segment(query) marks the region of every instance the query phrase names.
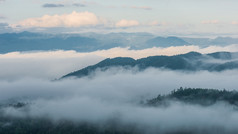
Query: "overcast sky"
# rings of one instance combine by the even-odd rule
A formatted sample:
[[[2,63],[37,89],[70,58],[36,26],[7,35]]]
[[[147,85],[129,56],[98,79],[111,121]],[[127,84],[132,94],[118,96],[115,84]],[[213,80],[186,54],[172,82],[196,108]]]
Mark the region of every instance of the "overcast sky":
[[[3,33],[3,29],[7,32],[10,29],[14,31],[26,30],[31,31],[45,31],[50,32],[56,29],[67,29],[66,32],[136,32],[148,32],[160,34],[220,34],[226,35],[233,34],[231,35],[237,34],[238,23],[238,19],[237,15],[238,11],[238,0],[83,0],[36,0],[0,0],[0,26]]]

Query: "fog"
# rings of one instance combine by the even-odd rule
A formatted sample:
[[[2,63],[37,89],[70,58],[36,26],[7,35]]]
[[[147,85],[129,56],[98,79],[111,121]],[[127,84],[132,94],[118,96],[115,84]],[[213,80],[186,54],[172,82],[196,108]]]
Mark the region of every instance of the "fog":
[[[0,97],[2,99],[8,99],[24,97],[30,97],[34,98],[41,97],[53,97],[77,95],[83,96],[88,95],[102,99],[106,99],[127,100],[127,101],[135,99],[140,100],[140,98],[137,97],[141,97],[145,96],[146,98],[155,97],[160,93],[164,94],[168,93],[172,90],[181,87],[190,87],[209,88],[233,90],[238,89],[238,85],[235,84],[238,78],[237,74],[238,70],[234,70],[221,72],[209,72],[205,71],[195,72],[190,72],[190,73],[156,69],[152,68],[146,70],[142,72],[138,72],[136,68],[133,68],[129,70],[125,70],[122,68],[112,68],[104,72],[99,70],[93,73],[94,77],[87,77],[76,79],[71,78],[57,81],[53,81],[38,79],[31,78],[12,81],[6,81],[4,80],[0,81],[0,88],[1,92]]]
[[[0,80],[14,80],[24,78],[31,78],[48,79],[52,80],[53,79],[58,78],[70,72],[78,70],[89,65],[93,65],[106,58],[123,57],[131,57],[136,59],[150,56],[159,55],[171,55],[182,54],[187,53],[191,51],[194,51],[202,53],[210,53],[219,51],[238,52],[238,45],[231,45],[222,47],[218,46],[212,46],[204,48],[200,48],[199,46],[195,46],[191,45],[192,46],[183,46],[163,48],[152,48],[140,50],[131,50],[128,48],[112,48],[112,49],[96,51],[87,53],[83,53],[72,51],[68,51],[58,50],[54,51],[28,52],[13,52],[5,54],[0,54]]]
[[[204,107],[196,105],[191,105],[174,102],[168,107],[150,107],[139,104],[160,94],[166,94],[180,87],[192,87],[211,88],[233,90],[238,89],[236,82],[238,78],[237,70],[226,71],[218,73],[204,71],[192,73],[180,72],[150,68],[142,72],[138,72],[136,68],[125,70],[122,68],[111,68],[105,72],[97,71],[93,73],[94,77],[86,77],[78,79],[71,78],[58,81],[51,81],[39,79],[23,79],[12,81],[0,81],[0,93],[1,102],[21,101],[31,103],[25,108],[16,109],[11,107],[4,108],[4,113],[7,115],[21,117],[48,117],[55,121],[63,119],[70,120],[75,122],[106,123],[113,119],[123,125],[134,124],[148,133],[154,133],[158,131],[163,132],[169,132],[172,130],[177,130],[184,129],[202,131],[210,131],[211,128],[219,128],[226,132],[232,132],[237,130],[236,124],[238,121],[238,112],[230,105],[221,103],[210,107]]]
[[[178,130],[196,131],[200,133],[233,133],[237,132],[238,112],[233,106],[225,103],[218,103],[212,106],[206,107],[195,105],[185,104],[178,102],[171,102],[171,105],[167,107],[152,107],[140,104],[155,97],[159,94],[168,94],[173,90],[182,87],[223,89],[230,90],[237,90],[238,86],[237,82],[238,76],[238,70],[231,70],[220,72],[216,72],[200,71],[194,72],[174,71],[161,69],[149,68],[141,72],[137,68],[133,68],[126,70],[122,68],[113,67],[104,72],[98,70],[89,76],[78,79],[72,78],[54,81],[51,79],[58,78],[67,73],[96,63],[110,55],[112,50],[106,50],[88,54],[78,53],[74,51],[63,51],[41,52],[21,53],[17,52],[0,55],[0,100],[1,104],[12,102],[25,102],[29,103],[26,107],[20,108],[6,107],[1,109],[5,115],[24,118],[27,117],[47,117],[56,122],[63,119],[69,120],[75,122],[87,122],[97,124],[106,124],[113,120],[123,126],[132,124],[145,133],[172,132]],[[143,56],[145,51],[138,50],[135,55]],[[200,52],[206,53],[210,52],[208,48],[204,49],[199,48]],[[190,51],[189,47],[184,46],[180,53],[185,53],[183,50]],[[125,49],[126,52],[136,52],[131,50]],[[126,54],[120,56],[130,56]],[[123,48],[114,48],[118,50]],[[156,54],[151,52],[150,55]]]
[[[92,65],[106,58],[94,55],[80,55],[74,56],[76,55],[69,56],[72,52],[72,54],[77,52],[71,51],[54,51],[52,52],[45,52],[25,53],[21,53],[17,52],[13,53],[9,53],[4,55],[0,55],[0,79],[5,80],[13,80],[25,78],[33,78],[46,79],[50,80],[61,77],[61,76],[73,71]]]

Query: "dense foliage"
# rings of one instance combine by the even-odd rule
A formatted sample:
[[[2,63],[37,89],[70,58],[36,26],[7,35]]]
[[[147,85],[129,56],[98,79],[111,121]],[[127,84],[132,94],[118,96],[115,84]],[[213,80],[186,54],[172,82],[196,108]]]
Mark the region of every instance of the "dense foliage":
[[[212,105],[218,102],[223,102],[228,103],[232,105],[238,106],[238,92],[236,91],[219,90],[215,89],[211,89],[193,88],[182,88],[182,87],[176,90],[173,90],[170,94],[166,95],[157,95],[159,96],[153,99],[149,100],[148,99],[148,104],[151,105],[158,105],[165,104],[166,101],[178,101],[186,103],[197,104],[204,105],[202,106],[207,106]]]
[[[2,105],[0,108],[0,134],[142,134],[147,133],[144,129],[139,127],[135,124],[131,123],[122,123],[117,119],[113,119],[103,122],[93,123],[76,121],[64,120],[53,120],[49,117],[32,117],[28,116],[24,117],[10,116],[5,114],[2,110],[5,107],[19,108],[23,108],[28,105],[33,105],[29,103],[25,103],[20,102],[12,104]],[[219,90],[213,89],[191,88],[181,88],[174,90],[169,94],[165,95],[159,95],[155,98],[147,101],[146,106],[167,106],[170,104],[166,102],[172,103],[178,101],[185,103],[202,105],[203,106],[209,106],[217,103],[218,102],[224,102],[236,106],[238,105],[238,92],[236,91]],[[169,132],[164,133],[166,134],[186,134],[209,133],[211,129],[207,130],[196,130],[190,128],[190,129],[172,130]],[[222,129],[220,131],[219,128],[213,128],[218,130],[222,133],[226,131]],[[159,127],[156,133],[160,133]],[[215,129],[212,133],[216,132]]]
[[[80,123],[67,120],[53,121],[51,119],[47,118],[34,118],[30,117],[22,118],[6,116],[3,116],[1,113],[0,118],[0,134],[140,134],[140,133],[136,127],[132,125],[128,125],[124,126],[114,121],[110,121],[107,123],[98,124],[83,122]]]

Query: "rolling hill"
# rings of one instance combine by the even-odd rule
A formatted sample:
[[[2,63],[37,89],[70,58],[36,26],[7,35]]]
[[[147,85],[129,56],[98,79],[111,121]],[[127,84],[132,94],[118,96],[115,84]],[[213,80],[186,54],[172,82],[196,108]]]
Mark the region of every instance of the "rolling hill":
[[[179,55],[169,56],[152,56],[145,58],[135,60],[135,59],[127,57],[108,58],[96,64],[68,74],[62,77],[62,78],[71,77],[76,77],[81,78],[79,77],[87,76],[91,73],[98,69],[104,71],[112,67],[118,67],[129,68],[138,67],[139,70],[142,71],[146,69],[151,67],[163,69],[177,70],[186,71],[197,71],[201,70],[214,71],[222,71],[232,69],[238,69],[238,66],[237,53],[223,52],[219,52],[207,54],[203,54],[196,52],[190,52],[188,53]]]

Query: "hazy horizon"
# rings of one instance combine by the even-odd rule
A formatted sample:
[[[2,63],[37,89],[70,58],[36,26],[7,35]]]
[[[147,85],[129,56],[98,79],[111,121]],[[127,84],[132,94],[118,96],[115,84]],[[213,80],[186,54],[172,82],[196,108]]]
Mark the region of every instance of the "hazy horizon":
[[[0,25],[1,33],[9,32],[28,31],[55,33],[77,33],[94,32],[99,33],[122,32],[149,32],[157,35],[168,36],[174,35],[175,36],[198,36],[202,37],[209,36],[237,36],[238,21],[235,14],[238,11],[236,5],[238,4],[236,0],[229,0],[225,1],[221,0],[209,0],[205,1],[189,0],[152,0],[148,1],[144,0],[135,1],[131,0],[112,1],[108,0],[103,0],[99,1],[93,0],[82,1],[76,0],[63,0],[51,1],[47,0],[39,1],[36,0],[32,1],[2,0],[0,2]],[[224,7],[230,7],[225,9]]]

